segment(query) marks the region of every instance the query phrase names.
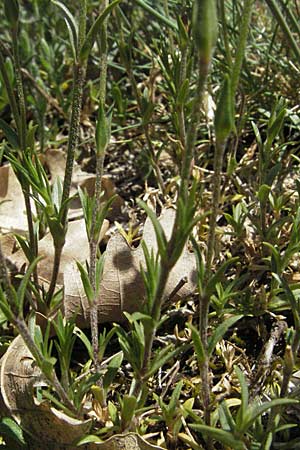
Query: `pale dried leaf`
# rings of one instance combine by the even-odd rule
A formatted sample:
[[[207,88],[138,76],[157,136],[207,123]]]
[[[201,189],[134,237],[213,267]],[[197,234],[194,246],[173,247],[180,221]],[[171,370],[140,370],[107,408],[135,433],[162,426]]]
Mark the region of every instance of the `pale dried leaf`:
[[[80,219],[69,223],[64,247],[61,259],[60,270],[58,278],[58,284],[62,285],[63,281],[63,274],[68,264],[73,261],[85,262],[89,256],[89,248],[84,219]],[[49,283],[51,278],[54,256],[54,249],[52,236],[48,233],[39,243],[39,255],[43,257],[43,258],[39,264],[39,276],[42,282]],[[26,257],[21,249],[20,249],[8,259],[16,266],[17,270],[21,270],[22,266],[27,263]],[[105,220],[102,227],[100,235],[101,240],[109,227],[109,222]]]
[[[99,322],[124,321],[123,311],[132,313],[140,310],[142,303],[145,299],[145,291],[140,268],[146,264],[141,246],[135,249],[131,248],[120,234],[116,234],[109,241],[106,249],[104,270],[98,302],[98,310]],[[64,280],[65,292],[64,307],[66,317],[70,317],[74,314],[78,314],[78,320],[82,326],[88,326],[89,320],[89,305],[79,281],[80,275],[74,262],[66,267]],[[181,256],[169,276],[163,298],[167,299],[180,281],[186,276],[187,280],[174,299],[190,295],[196,289],[196,256],[185,248]],[[158,252],[155,234],[152,223],[148,217],[145,224],[143,237],[149,249],[153,249],[154,253]],[[170,236],[175,218],[175,211],[167,208],[159,219],[168,239]]]
[[[162,447],[157,446],[149,443],[139,435],[135,433],[129,433],[125,434],[119,434],[115,435],[102,443],[92,444],[89,448],[89,450],[149,450],[163,450]]]
[[[38,385],[45,385],[45,381],[30,352],[26,346],[21,336],[17,336],[11,344],[5,354],[1,361],[1,392],[3,401],[10,414],[36,441],[43,442],[42,448],[59,448],[63,445],[69,445],[90,431],[92,420],[81,420],[72,418],[50,406],[47,402],[38,403],[35,398],[35,387]]]
[[[24,198],[20,184],[12,168],[9,164],[7,164],[0,167],[0,232],[4,233],[10,231],[16,232],[21,234],[27,231],[27,219]]]

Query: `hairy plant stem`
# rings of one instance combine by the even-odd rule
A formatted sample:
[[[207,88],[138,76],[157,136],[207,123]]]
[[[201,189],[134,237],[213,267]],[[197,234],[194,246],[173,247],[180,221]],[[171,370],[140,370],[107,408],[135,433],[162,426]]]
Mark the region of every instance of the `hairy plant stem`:
[[[180,194],[182,198],[186,198],[188,194],[188,189],[191,173],[191,166],[194,154],[194,150],[197,138],[197,129],[199,124],[203,94],[206,82],[207,76],[209,72],[210,64],[200,58],[198,60],[198,73],[195,97],[193,103],[193,105],[190,122],[187,131],[185,148],[184,146],[183,150],[182,161]]]
[[[61,224],[63,236],[56,239],[54,237],[54,260],[50,284],[47,296],[47,302],[49,303],[55,291],[59,270],[61,257],[66,235],[68,218],[69,201],[75,154],[77,148],[79,135],[83,88],[85,80],[87,60],[81,63],[77,60],[74,61],[73,72],[72,102],[67,151],[67,157],[64,176],[62,197],[61,204]],[[78,47],[77,51],[78,55],[84,42],[86,34],[86,23],[87,5],[86,0],[81,0],[79,9]]]
[[[216,142],[215,148],[214,159],[214,177],[212,197],[211,206],[211,211],[209,225],[208,243],[206,263],[206,272],[208,278],[209,276],[213,260],[214,254],[215,241],[216,229],[217,216],[219,207],[220,198],[220,194],[222,175],[222,171],[223,159],[226,142]]]
[[[18,134],[21,151],[20,157],[22,159],[25,154],[26,150],[27,122],[26,124],[26,107],[22,74],[19,54],[18,39],[18,27],[14,27],[11,34],[12,36],[13,60],[15,71],[15,75],[19,108],[19,121],[16,123],[17,127],[19,122]],[[38,247],[37,238],[34,232],[33,217],[30,199],[30,186],[28,181],[24,177],[21,184],[24,198],[28,228],[30,246],[35,259],[38,254]],[[34,281],[37,287],[38,283],[37,267],[35,268],[33,274]]]
[[[64,235],[65,235],[67,226],[67,217],[69,208],[68,203],[70,192],[74,161],[75,153],[77,147],[78,141],[80,122],[80,118],[82,99],[83,87],[85,79],[86,66],[75,62],[73,70],[73,88],[72,109],[69,130],[69,134],[67,152],[67,156],[63,186],[62,201],[62,208],[61,223]],[[57,281],[59,270],[61,256],[63,248],[64,242],[54,243],[55,249],[55,254],[50,284],[47,295],[48,303],[49,303],[54,293]]]
[[[249,30],[249,26],[251,18],[253,3],[254,5],[254,0],[244,0],[244,7],[242,12],[241,23],[239,31],[238,43],[236,51],[235,58],[232,68],[231,75],[231,86],[233,99],[237,90],[241,71],[242,65],[245,55],[246,44]]]
[[[62,201],[63,206],[68,201],[70,192],[73,170],[75,154],[78,142],[82,99],[83,87],[85,79],[85,66],[80,65],[78,62],[74,64],[73,73],[73,88],[72,107],[69,131],[69,134],[67,150],[67,156],[63,186]],[[65,224],[67,220],[68,206],[64,206],[62,223]]]
[[[21,153],[20,157],[22,158],[24,153],[26,150],[26,109],[21,69],[17,41],[17,29],[12,34],[15,72],[17,87],[18,100],[20,107],[20,112],[17,105],[16,97],[13,91],[6,69],[4,59],[2,53],[5,49],[1,42],[0,59],[0,70],[8,96],[13,117],[16,125],[18,136],[20,140]],[[33,219],[30,198],[30,190],[28,182],[26,180],[22,180],[22,190],[24,198],[27,219],[30,245],[36,258],[38,251],[36,238],[33,226]],[[35,284],[38,285],[38,279],[36,267],[33,274]]]
[[[179,136],[181,144],[181,149],[184,149],[186,145],[186,126],[185,121],[184,106],[186,105],[180,105],[178,108],[178,114],[179,132]],[[186,46],[182,49],[181,54],[180,71],[179,82],[179,86],[182,86],[182,83],[186,80],[187,74],[187,64],[188,50],[188,46]]]
[[[99,348],[98,317],[98,308],[96,294],[97,290],[96,281],[96,270],[97,258],[98,242],[99,236],[95,234],[100,207],[100,201],[102,186],[102,181],[104,166],[105,150],[99,154],[97,149],[96,156],[96,174],[94,200],[94,205],[92,215],[89,246],[90,248],[90,258],[89,275],[90,281],[94,294],[94,298],[90,310],[90,322],[92,339],[93,357],[95,369],[96,373],[100,373]],[[101,46],[100,69],[99,92],[99,100],[100,104],[105,105],[106,93],[107,71],[107,43],[107,18],[101,28]],[[101,6],[100,13],[108,6],[109,2],[108,0],[103,0]],[[104,396],[103,397],[102,407],[106,407],[106,402]],[[98,384],[101,385],[102,380],[98,379]]]
[[[207,283],[209,279],[214,258],[217,217],[219,207],[221,187],[223,158],[227,141],[227,137],[224,141],[216,141],[214,157],[214,171],[213,188],[211,204],[211,211],[209,225],[208,241],[206,262],[205,283]],[[231,70],[231,89],[232,101],[234,101],[235,95],[238,85],[242,64],[244,57],[247,37],[251,15],[253,0],[245,0],[239,35],[239,39],[234,62],[232,64],[229,48],[225,18],[225,12],[223,3],[222,4],[221,13],[223,21],[223,25],[224,39],[228,63]],[[207,353],[208,343],[208,319],[210,299],[204,291],[204,295],[200,298],[199,317],[199,328],[204,349],[206,353],[205,361],[200,368],[200,373],[202,381],[202,395],[204,410],[204,418],[206,425],[210,425],[211,421],[210,400],[211,394],[209,360]],[[212,440],[208,438],[207,443],[208,449],[212,449],[213,445]]]
[[[96,159],[96,170],[95,193],[95,202],[92,214],[92,218],[89,248],[90,246],[90,259],[89,276],[92,288],[95,294],[92,305],[90,309],[90,321],[92,341],[93,355],[94,363],[96,372],[100,373],[99,348],[98,317],[98,308],[96,294],[97,290],[96,281],[96,266],[97,260],[98,240],[98,236],[95,235],[96,222],[100,206],[100,199],[102,183],[103,169],[105,153]]]

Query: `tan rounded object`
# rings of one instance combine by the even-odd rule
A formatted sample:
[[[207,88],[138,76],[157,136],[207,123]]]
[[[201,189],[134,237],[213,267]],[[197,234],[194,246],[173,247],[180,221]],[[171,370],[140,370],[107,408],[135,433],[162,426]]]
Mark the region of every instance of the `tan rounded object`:
[[[145,289],[141,272],[141,268],[146,266],[144,254],[141,244],[136,248],[131,248],[122,236],[118,233],[109,239],[105,254],[104,269],[100,287],[99,298],[97,298],[98,316],[99,323],[112,322],[121,322],[125,320],[124,312],[133,313],[141,310],[142,303],[145,299]],[[77,323],[82,327],[88,327],[90,306],[86,297],[82,284],[79,271],[75,262],[71,261],[64,269],[64,313],[67,318],[77,315]],[[179,283],[185,278],[186,282],[174,297],[173,300],[186,297],[194,292],[197,286],[197,266],[195,254],[189,252],[186,245],[176,264],[170,272],[163,296],[166,301]],[[143,239],[147,246],[149,251],[156,255],[158,251],[155,232],[151,221],[148,217],[144,226]],[[175,210],[170,208],[164,210],[159,220],[167,238],[169,240],[175,219]]]
[[[19,335],[11,344],[1,361],[1,392],[4,404],[11,415],[16,421],[36,442],[43,443],[41,448],[45,449],[52,448],[57,450],[65,446],[69,447],[74,442],[89,432],[92,422],[91,420],[84,421],[67,416],[66,414],[52,407],[46,402],[38,403],[35,399],[34,390],[37,385],[46,385],[43,377],[32,356],[21,337]]]
[[[136,433],[128,433],[126,434],[119,434],[112,437],[102,443],[93,444],[88,450],[163,450],[162,447],[156,446],[149,443]]]

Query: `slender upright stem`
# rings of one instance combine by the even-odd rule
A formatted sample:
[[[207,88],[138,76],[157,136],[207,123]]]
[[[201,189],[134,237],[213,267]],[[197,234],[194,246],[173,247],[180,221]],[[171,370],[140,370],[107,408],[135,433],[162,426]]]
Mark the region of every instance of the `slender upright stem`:
[[[237,47],[234,62],[232,67],[231,78],[232,95],[234,97],[237,90],[241,71],[243,61],[244,61],[246,45],[251,17],[254,0],[244,0],[244,7],[242,13],[241,22]]]
[[[223,159],[226,142],[217,142],[215,147],[214,162],[214,178],[212,198],[211,205],[211,212],[209,226],[208,245],[206,265],[206,271],[208,276],[210,272],[213,260],[215,243],[216,228],[217,216],[219,207],[220,197],[220,192],[222,176],[222,171]]]
[[[19,54],[17,30],[13,30],[12,35],[12,41],[14,61],[15,71],[15,77],[18,97],[18,101],[20,114],[20,126],[21,124],[20,133],[20,137],[19,135],[21,150],[26,151],[26,133],[27,128],[26,119],[26,108],[24,91],[20,60]]]
[[[181,148],[185,148],[186,144],[186,133],[185,116],[184,111],[186,106],[181,104],[178,109],[179,136],[181,144]],[[187,74],[187,64],[188,50],[188,46],[186,46],[182,49],[181,54],[180,71],[179,82],[179,86],[182,86],[182,83],[186,80]]]
[[[65,234],[67,227],[67,219],[69,206],[68,203],[70,193],[73,171],[75,152],[77,148],[79,135],[83,88],[85,80],[86,68],[86,62],[82,63],[82,64],[75,60],[73,70],[73,84],[72,107],[69,130],[69,134],[67,150],[67,157],[63,184],[61,224]],[[54,292],[58,275],[62,251],[64,243],[54,243],[55,249],[55,255],[51,279],[47,297],[49,302]],[[82,46],[86,32],[86,2],[85,0],[80,3],[79,34],[79,45]]]
[[[73,90],[72,107],[69,131],[69,135],[67,151],[67,156],[63,186],[62,203],[63,205],[69,199],[73,170],[75,154],[78,142],[80,123],[80,118],[82,102],[83,85],[85,80],[85,67],[82,67],[79,63],[75,63],[73,71]],[[63,223],[66,223],[68,208],[64,206]]]
[[[187,196],[189,183],[191,174],[191,165],[193,158],[194,154],[194,150],[197,138],[197,129],[199,124],[203,94],[207,77],[209,70],[210,64],[200,60],[198,62],[198,75],[197,79],[196,92],[194,100],[193,105],[190,122],[188,127],[186,139],[186,145],[183,151],[182,165],[181,174],[181,185],[180,192],[186,196]]]
[[[97,260],[98,240],[99,236],[96,235],[95,231],[97,224],[97,219],[99,214],[102,185],[102,181],[104,166],[105,151],[102,151],[99,155],[97,150],[96,155],[96,175],[94,201],[92,216],[89,247],[90,247],[90,255],[89,278],[95,295],[90,310],[90,320],[92,339],[93,356],[96,373],[100,372],[99,349],[98,316],[98,307],[96,295],[97,290],[96,281],[96,268]],[[107,18],[101,28],[101,45],[100,68],[99,93],[99,99],[100,105],[105,105],[107,76],[107,45]],[[101,4],[100,13],[108,6],[109,2],[108,0],[103,0]]]
[[[26,151],[27,122],[26,121],[26,106],[22,74],[20,60],[18,42],[18,27],[12,28],[12,36],[13,58],[17,91],[19,110],[19,114],[16,116],[17,118],[16,126],[18,127],[18,134],[21,151],[20,157],[22,159]],[[34,257],[37,257],[38,249],[37,239],[34,230],[32,209],[30,199],[30,186],[27,180],[23,178],[22,185],[22,189],[24,197],[27,221],[28,225],[29,241]],[[33,274],[35,284],[38,285],[38,281],[37,268],[35,268]],[[14,114],[16,114],[14,102],[12,104],[12,110]]]

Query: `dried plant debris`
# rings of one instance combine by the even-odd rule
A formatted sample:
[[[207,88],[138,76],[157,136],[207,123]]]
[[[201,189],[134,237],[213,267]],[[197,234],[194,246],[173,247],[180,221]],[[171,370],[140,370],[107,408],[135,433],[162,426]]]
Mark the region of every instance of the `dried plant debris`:
[[[135,450],[163,450],[162,447],[157,446],[149,443],[139,435],[135,433],[128,433],[126,434],[119,434],[115,435],[104,442],[96,444],[92,447],[88,447],[92,450]]]
[[[139,311],[145,296],[145,291],[141,273],[141,267],[145,267],[145,259],[141,245],[136,248],[131,248],[120,233],[117,233],[109,239],[106,250],[104,269],[98,302],[98,314],[100,323],[119,321],[124,321],[123,312],[132,312]],[[77,265],[77,261],[84,263],[89,257],[89,247],[84,220],[70,221],[62,256],[57,288],[64,286],[64,311],[67,318],[77,315],[77,322],[81,327],[89,326],[89,312],[90,306],[86,297]],[[195,256],[186,246],[177,263],[170,273],[164,294],[166,301],[174,292],[174,288],[179,285],[180,289],[174,295],[173,300],[191,295],[196,290],[196,261]],[[51,278],[54,255],[54,248],[51,235],[47,234],[39,243],[39,255],[43,257],[39,264],[39,279],[41,284],[49,285]],[[151,252],[157,253],[157,246],[155,232],[151,221],[148,217],[144,226],[143,239]],[[163,211],[159,220],[168,239],[170,236],[175,218],[175,210],[170,208]],[[16,272],[23,270],[28,261],[20,248],[16,253],[6,255],[9,262]],[[100,238],[101,240],[109,228],[109,222],[105,220],[102,229]]]
[[[51,406],[46,400],[38,401],[35,394],[36,388],[47,384],[22,338],[18,336],[12,343],[4,356],[0,361],[1,393],[0,403],[8,414],[16,420],[29,435],[31,439],[30,448],[38,450],[42,440],[44,449],[54,449],[59,450],[63,449],[76,450],[76,443],[91,432],[92,420],[73,418]],[[87,442],[84,448],[91,450],[121,449],[140,450],[161,450],[159,446],[152,445],[136,433],[131,432],[123,434],[116,434],[104,442],[96,442]]]
[[[89,255],[89,247],[84,219],[80,219],[69,223],[68,229],[60,265],[60,272],[58,278],[58,284],[62,286],[65,269],[71,261],[79,260],[81,263],[88,259]],[[40,282],[43,283],[49,284],[51,279],[54,256],[54,248],[52,236],[48,233],[39,243],[39,255],[43,258],[39,265],[39,274]],[[22,267],[27,264],[27,260],[22,250],[21,249],[9,256],[9,260],[15,267],[17,271],[21,271]],[[109,226],[109,222],[105,220],[102,227],[100,235],[100,240],[103,238]]]
[[[13,231],[19,233],[25,233],[27,229],[27,220],[25,204],[21,186],[12,168],[8,163],[0,168],[0,233],[10,232]],[[33,208],[33,201],[32,206]]]
[[[46,401],[42,402],[38,402],[35,396],[36,387],[45,385],[45,381],[30,352],[21,337],[17,336],[9,347],[1,361],[1,395],[4,403],[10,414],[35,441],[43,442],[43,448],[62,448],[60,447],[67,444],[69,449],[77,447],[69,447],[73,442],[77,440],[84,434],[88,433],[92,424],[92,419],[81,420],[70,417],[62,412],[57,410],[49,405]]]
[[[28,228],[25,204],[21,186],[10,164],[7,164],[0,167],[0,233],[15,232],[15,233],[24,234]],[[87,192],[90,196],[94,196],[95,175],[82,171],[79,166],[75,164],[72,180],[72,184],[71,195],[76,197],[71,201],[69,213],[69,219],[82,217],[82,210],[79,198],[76,195],[79,187]],[[41,159],[49,173],[50,181],[53,182],[59,177],[63,181],[66,156],[61,150],[51,150],[46,152]],[[115,220],[122,217],[122,209],[125,201],[117,194],[115,186],[112,180],[107,177],[103,177],[102,181],[103,197],[103,201],[109,200],[113,195],[115,198],[108,216],[109,220]],[[31,203],[33,213],[35,214],[35,209],[33,199]]]

